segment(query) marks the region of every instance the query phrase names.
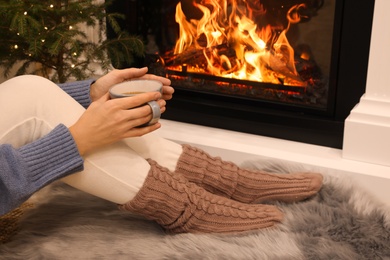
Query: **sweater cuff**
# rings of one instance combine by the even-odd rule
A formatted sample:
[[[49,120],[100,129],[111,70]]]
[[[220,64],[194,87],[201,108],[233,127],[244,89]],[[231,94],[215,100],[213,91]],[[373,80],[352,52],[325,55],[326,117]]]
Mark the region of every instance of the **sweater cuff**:
[[[47,135],[36,141],[21,147],[18,151],[24,160],[30,172],[30,180],[29,181],[39,189],[56,180],[64,177],[70,174],[83,170],[83,160],[78,151],[76,144],[67,127],[61,124],[56,127]]]
[[[58,84],[61,88],[85,108],[87,108],[91,103],[92,102],[90,96],[90,88],[91,84],[96,80],[90,79],[88,80],[71,82],[69,83]]]

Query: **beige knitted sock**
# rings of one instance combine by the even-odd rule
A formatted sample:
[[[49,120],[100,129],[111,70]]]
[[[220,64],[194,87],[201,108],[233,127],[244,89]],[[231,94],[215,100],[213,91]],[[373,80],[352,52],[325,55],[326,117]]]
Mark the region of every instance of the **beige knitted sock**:
[[[141,215],[150,220],[155,221],[168,231],[175,233],[190,232],[197,233],[223,233],[240,232],[269,227],[273,226],[276,222],[280,222],[283,215],[275,206],[267,205],[245,204],[212,194],[193,183],[188,182],[182,175],[170,172],[169,170],[158,165],[155,161],[149,160],[151,169],[145,181],[143,186],[134,198],[119,208]]]
[[[195,183],[210,192],[245,203],[255,203],[274,200],[286,202],[294,202],[302,200],[312,196],[320,190],[323,178],[321,174],[315,173],[274,174],[261,171],[254,171],[242,169],[233,163],[224,161],[217,157],[213,157],[202,150],[188,145],[183,145],[183,152],[179,159],[175,172],[180,173],[191,182]]]

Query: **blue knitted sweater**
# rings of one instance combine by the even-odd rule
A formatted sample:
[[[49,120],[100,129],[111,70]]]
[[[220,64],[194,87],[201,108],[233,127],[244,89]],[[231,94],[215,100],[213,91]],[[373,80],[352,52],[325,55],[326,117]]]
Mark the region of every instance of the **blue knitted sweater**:
[[[40,139],[16,149],[8,144],[0,144],[0,215],[7,213],[25,201],[35,192],[54,181],[83,169],[83,159],[79,154],[75,143],[67,127],[61,124],[53,129],[49,134]],[[82,105],[86,108],[91,103],[89,90],[92,80],[86,80],[63,84],[59,85],[62,89]]]

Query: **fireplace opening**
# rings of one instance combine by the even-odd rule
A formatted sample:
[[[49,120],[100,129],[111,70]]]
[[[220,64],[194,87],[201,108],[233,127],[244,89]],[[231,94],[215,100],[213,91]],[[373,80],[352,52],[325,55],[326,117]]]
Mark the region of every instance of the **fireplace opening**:
[[[255,2],[249,2],[242,0],[229,1],[225,0],[200,3],[188,1],[178,1],[175,10],[175,23],[169,30],[180,32],[170,42],[176,41],[174,47],[162,53],[158,48],[154,50],[158,56],[153,64],[154,70],[171,78],[174,84],[183,88],[244,98],[313,107],[317,109],[326,109],[329,84],[329,68],[335,5],[329,4],[324,14],[326,21],[318,23],[313,27],[298,28],[297,24],[306,23],[314,17],[324,4],[323,0],[309,1],[303,0],[278,5],[271,1]],[[322,64],[318,64],[314,56],[321,56]],[[321,33],[320,37],[309,37],[313,33]],[[155,35],[150,35],[148,40],[153,41]],[[311,38],[316,42],[309,43]]]
[[[148,66],[150,72],[170,78],[176,90],[173,100],[168,103],[168,108],[163,118],[226,129],[315,144],[341,148],[344,119],[364,92],[374,3],[363,3],[372,1],[354,0],[145,0],[117,1],[112,5],[113,11],[125,13],[127,19],[123,25],[130,33],[142,36],[146,44],[147,56],[137,61],[136,66]]]

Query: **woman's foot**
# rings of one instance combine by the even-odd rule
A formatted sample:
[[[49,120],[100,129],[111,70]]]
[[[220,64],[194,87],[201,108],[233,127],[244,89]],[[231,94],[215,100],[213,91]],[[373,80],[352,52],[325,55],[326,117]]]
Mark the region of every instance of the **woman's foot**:
[[[141,215],[150,220],[156,221],[166,230],[175,233],[189,232],[198,233],[230,233],[241,232],[270,227],[281,221],[283,217],[282,212],[274,206],[270,205],[245,204],[212,194],[208,192],[204,189],[190,182],[180,174],[169,172],[169,170],[158,165],[156,162],[149,160],[151,169],[142,187],[133,200],[120,207],[123,209]]]
[[[316,194],[322,186],[323,176],[317,173],[304,173],[282,174],[269,173],[262,171],[258,171],[242,169],[233,163],[224,161],[217,157],[213,157],[201,149],[187,145],[183,145],[183,152],[180,157],[176,167],[176,172],[181,174],[190,181],[204,188],[210,192],[245,203],[256,203],[276,200],[286,202],[297,202],[308,198]]]

